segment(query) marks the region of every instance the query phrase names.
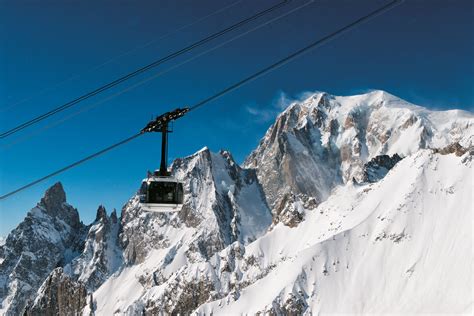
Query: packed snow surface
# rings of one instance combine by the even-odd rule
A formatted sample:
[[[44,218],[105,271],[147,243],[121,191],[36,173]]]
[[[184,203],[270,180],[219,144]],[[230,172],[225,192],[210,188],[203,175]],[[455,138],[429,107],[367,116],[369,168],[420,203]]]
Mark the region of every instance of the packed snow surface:
[[[230,293],[222,298],[204,303],[194,311],[198,314],[230,315],[249,314],[270,310],[274,304],[284,305],[291,300],[298,301],[304,313],[401,313],[460,313],[472,311],[473,301],[472,292],[473,276],[472,235],[472,163],[454,155],[440,155],[424,150],[403,160],[381,181],[375,184],[342,186],[336,189],[328,200],[309,212],[305,220],[296,229],[279,224],[266,234],[245,247],[243,257],[236,261],[234,269],[241,284],[249,280],[249,285],[243,288],[237,297]],[[113,276],[94,294],[100,314],[110,315],[117,311],[124,312],[144,295],[151,298],[166,290],[166,284],[146,288],[139,283],[138,276],[146,274],[160,266],[167,251],[153,251],[142,264],[124,268],[119,274]],[[211,264],[205,262],[178,264],[175,277],[197,279],[208,277],[218,280],[212,262],[219,260],[224,251],[211,259]],[[250,258],[255,259],[257,263],[249,267]]]
[[[237,300],[229,297],[202,305],[196,312],[206,314],[251,314],[269,309],[278,299],[284,302],[293,296],[302,300],[306,313],[459,313],[472,311],[473,294],[472,211],[472,168],[471,161],[463,163],[461,158],[451,155],[435,155],[425,150],[403,160],[379,183],[359,186],[350,185],[338,188],[330,198],[309,214],[305,221],[296,228],[291,228],[281,225],[246,247],[245,255],[260,257],[264,266],[275,266],[269,274],[242,290]]]

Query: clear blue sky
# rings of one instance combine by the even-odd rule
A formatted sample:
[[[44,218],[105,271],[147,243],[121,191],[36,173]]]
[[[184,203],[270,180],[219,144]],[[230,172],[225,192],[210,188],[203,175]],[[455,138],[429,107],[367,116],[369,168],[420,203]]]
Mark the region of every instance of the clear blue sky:
[[[175,123],[175,132],[171,135],[170,158],[189,155],[207,145],[213,151],[229,149],[240,163],[254,147],[272,122],[275,101],[283,91],[293,98],[306,91],[318,90],[340,95],[356,94],[371,89],[382,89],[414,103],[437,109],[461,108],[472,111],[474,103],[473,86],[473,1],[408,1],[402,5],[301,58],[195,112]],[[95,71],[88,70],[116,56],[142,45],[231,3],[236,0],[210,1],[175,0],[155,1],[25,1],[0,1],[0,126],[2,131],[59,105],[95,87],[177,49],[276,2],[245,0],[230,9],[145,48],[137,50]],[[281,20],[237,40],[55,127],[39,133],[41,128],[120,90],[121,86],[10,138],[0,141],[0,192],[4,193],[137,132],[153,114],[194,103],[249,74],[385,3],[385,1],[335,1],[321,0]],[[159,167],[160,136],[156,134],[145,136],[108,154],[8,199],[0,202],[0,235],[6,235],[40,199],[45,189],[59,180],[64,184],[69,202],[78,208],[84,223],[92,222],[99,204],[104,204],[108,210],[121,207],[136,190],[147,171]],[[248,108],[257,109],[266,115],[257,117],[249,112]],[[191,56],[187,55],[160,68],[165,69]],[[301,4],[305,0],[296,0],[283,11]],[[8,106],[31,96],[29,100],[12,107]],[[133,81],[138,81],[160,70],[156,70]],[[64,80],[76,75],[82,76],[69,81]],[[223,40],[205,46],[211,47]]]

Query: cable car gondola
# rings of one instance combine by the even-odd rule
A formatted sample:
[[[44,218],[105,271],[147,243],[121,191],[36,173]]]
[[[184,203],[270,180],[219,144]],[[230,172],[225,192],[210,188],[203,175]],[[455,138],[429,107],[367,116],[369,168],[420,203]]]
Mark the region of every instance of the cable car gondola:
[[[139,196],[141,208],[147,211],[158,212],[179,212],[183,205],[184,196],[183,183],[175,178],[171,174],[167,169],[167,143],[168,133],[171,132],[168,128],[168,123],[184,115],[189,109],[186,108],[182,109],[178,109],[172,112],[168,112],[158,117],[147,125],[141,132],[162,132],[162,144],[160,169],[149,175],[143,181],[139,192]]]
[[[156,171],[155,174],[149,177],[143,180],[140,192],[140,203],[143,210],[155,212],[177,212],[181,210],[183,203],[184,196],[183,183],[177,180],[173,177],[167,176],[163,177],[156,174]]]

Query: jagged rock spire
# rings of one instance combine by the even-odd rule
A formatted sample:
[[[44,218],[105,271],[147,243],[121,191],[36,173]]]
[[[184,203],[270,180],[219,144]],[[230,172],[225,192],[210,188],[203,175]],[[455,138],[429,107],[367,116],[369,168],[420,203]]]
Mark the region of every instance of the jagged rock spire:
[[[52,210],[57,208],[61,208],[62,204],[66,202],[66,194],[61,183],[62,182],[57,182],[52,186],[46,190],[44,197],[41,199],[40,204],[41,205],[47,210]]]
[[[117,223],[118,218],[117,217],[117,212],[115,208],[114,208],[111,214],[110,213],[110,218],[113,224],[114,222],[114,224]]]
[[[80,222],[79,215],[76,209],[67,204],[66,199],[66,194],[62,185],[61,182],[57,182],[46,191],[43,197],[37,205],[47,214],[54,218],[59,218],[65,222],[73,227],[80,227]]]
[[[99,205],[98,209],[97,210],[96,217],[95,221],[99,221],[106,222],[108,220],[107,215],[107,213],[105,207],[103,205]]]
[[[2,248],[2,261],[0,265],[0,302],[11,302],[7,307],[0,305],[0,314],[13,315],[22,315],[26,306],[35,298],[37,289],[54,268],[63,266],[72,259],[71,255],[80,251],[83,247],[84,226],[80,221],[78,211],[66,202],[66,195],[61,183],[57,182],[46,191],[44,196],[37,205],[28,213],[26,217],[9,235],[6,243]],[[21,284],[21,291],[17,289],[17,284]]]

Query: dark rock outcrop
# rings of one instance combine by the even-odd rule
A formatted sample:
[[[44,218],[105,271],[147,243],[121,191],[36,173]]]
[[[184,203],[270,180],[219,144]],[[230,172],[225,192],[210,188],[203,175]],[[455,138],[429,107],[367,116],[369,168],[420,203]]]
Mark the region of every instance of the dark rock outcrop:
[[[24,314],[25,316],[48,315],[80,315],[82,310],[86,305],[88,296],[86,286],[82,283],[74,280],[64,272],[62,268],[56,268],[48,277],[38,291],[39,295],[32,305],[26,308]]]
[[[397,153],[391,156],[387,155],[380,155],[375,157],[364,165],[364,178],[363,178],[365,182],[376,182],[382,179],[388,172],[390,170],[402,159]]]
[[[474,148],[466,148],[461,145],[457,142],[455,142],[443,148],[437,148],[433,149],[434,153],[438,153],[444,155],[450,154],[454,153],[457,157],[463,156],[466,152],[474,150]]]

